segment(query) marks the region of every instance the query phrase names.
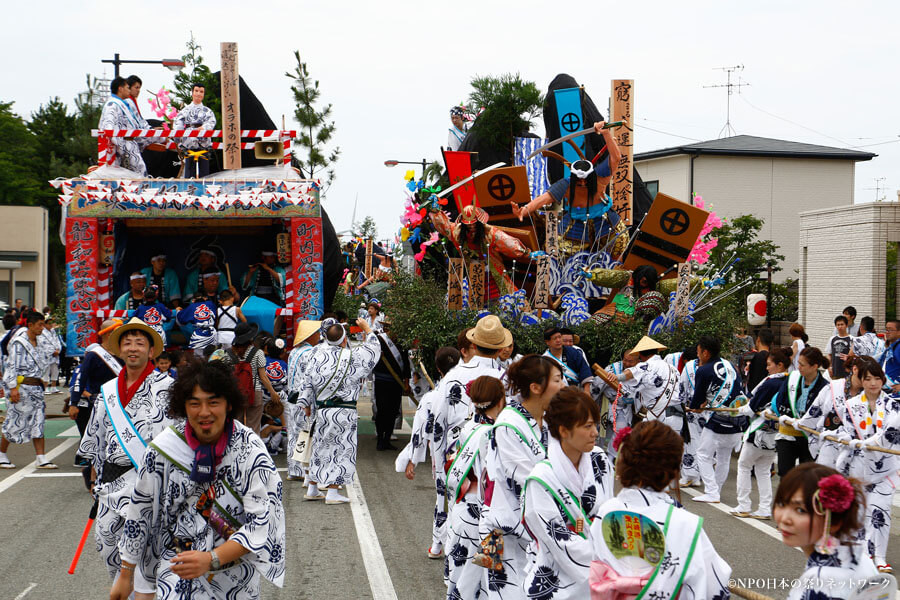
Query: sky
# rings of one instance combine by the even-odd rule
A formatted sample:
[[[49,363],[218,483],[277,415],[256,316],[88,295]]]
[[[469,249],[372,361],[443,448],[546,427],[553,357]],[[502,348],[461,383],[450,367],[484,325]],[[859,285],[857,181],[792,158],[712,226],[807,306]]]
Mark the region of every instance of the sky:
[[[320,86],[322,102],[333,104],[334,142],[341,150],[335,180],[322,203],[338,230],[349,229],[357,199],[356,220],[372,215],[383,238],[397,231],[405,197],[404,165],[387,169],[384,160],[436,161],[447,142],[450,107],[467,99],[472,77],[518,73],[544,90],[555,75],[564,72],[575,76],[605,114],[611,78],[635,79],[635,152],[718,138],[726,120],[726,90],[702,86],[725,84],[724,67],[745,66],[734,78],[750,84],[731,96],[731,122],[737,133],[870,151],[880,156],[857,164],[855,202],[874,201],[877,187],[888,201],[896,201],[900,180],[900,80],[896,75],[898,2],[860,2],[758,0],[752,3],[712,1],[571,3],[497,0],[487,1],[282,2],[192,1],[119,2],[88,0],[75,3],[52,0],[39,4],[12,2],[3,8],[8,26],[0,40],[0,101],[15,101],[14,109],[25,118],[54,95],[69,103],[85,86],[85,74],[112,77],[112,65],[100,63],[118,51],[123,59],[180,58],[192,33],[209,67],[219,70],[219,42],[238,42],[240,73],[278,124],[284,114],[288,129],[296,127],[288,72],[294,70],[296,49]],[[172,73],[160,65],[122,65],[123,74],[139,74],[147,91],[172,86]],[[139,100],[145,116],[151,115],[145,91]],[[535,120],[535,133],[542,133],[541,120]]]

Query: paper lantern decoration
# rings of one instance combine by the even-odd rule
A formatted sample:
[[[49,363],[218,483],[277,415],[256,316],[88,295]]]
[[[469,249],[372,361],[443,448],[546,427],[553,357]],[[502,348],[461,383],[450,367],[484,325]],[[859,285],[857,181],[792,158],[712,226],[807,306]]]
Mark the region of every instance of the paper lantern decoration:
[[[764,325],[766,321],[767,311],[767,303],[765,294],[749,294],[747,297],[747,315],[749,326],[757,326]]]

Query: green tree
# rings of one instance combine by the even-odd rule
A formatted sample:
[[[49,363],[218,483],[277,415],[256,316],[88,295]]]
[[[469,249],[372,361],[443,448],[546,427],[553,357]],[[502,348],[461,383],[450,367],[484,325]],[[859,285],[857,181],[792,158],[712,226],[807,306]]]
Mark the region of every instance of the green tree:
[[[488,76],[474,78],[471,83],[473,89],[469,97],[470,107],[476,111],[483,106],[484,110],[474,123],[472,130],[484,144],[512,153],[515,138],[529,133],[532,121],[542,113],[543,97],[537,85],[533,82],[523,80],[519,74],[505,74],[498,77]]]
[[[200,52],[202,48],[196,41],[191,31],[191,38],[186,44],[187,52],[181,57],[186,66],[174,76],[173,104],[179,109],[191,103],[192,99],[191,93],[195,83],[202,84],[205,88],[205,96],[202,103],[214,112],[218,125],[222,125],[220,90],[220,81],[206,64]]]
[[[12,110],[13,102],[0,102],[0,205],[38,205],[47,183],[40,178],[40,163],[37,140],[23,119]]]
[[[727,283],[740,283],[751,277],[755,277],[771,263],[775,272],[782,270],[780,264],[786,258],[777,252],[779,248],[772,240],[760,240],[758,236],[764,224],[763,220],[752,215],[742,215],[728,221],[714,233],[718,240],[718,244],[710,253],[710,262],[720,269],[734,256],[741,258],[725,277]]]
[[[354,223],[353,229],[354,235],[363,239],[375,239],[377,236],[377,226],[374,219],[370,216],[366,216],[362,222]]]
[[[291,87],[296,105],[294,116],[300,126],[299,139],[295,147],[303,149],[306,158],[300,158],[295,153],[293,164],[309,179],[322,179],[326,188],[333,182],[335,174],[334,165],[340,154],[340,147],[328,148],[335,131],[335,123],[331,121],[332,105],[328,104],[318,110],[316,106],[320,99],[319,80],[311,80],[306,63],[302,61],[298,50],[294,54],[297,64],[293,73],[288,72],[284,74],[294,82]]]

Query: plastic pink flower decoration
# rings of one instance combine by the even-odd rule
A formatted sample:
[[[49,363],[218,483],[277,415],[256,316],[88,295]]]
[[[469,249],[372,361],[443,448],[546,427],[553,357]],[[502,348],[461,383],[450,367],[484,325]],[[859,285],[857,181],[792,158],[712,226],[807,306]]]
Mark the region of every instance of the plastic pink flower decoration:
[[[715,229],[720,228],[723,224],[722,220],[717,216],[715,212],[710,212],[697,240],[692,249],[688,259],[702,265],[709,261],[709,252],[717,246],[717,238],[707,238]],[[695,194],[694,199],[694,206],[702,209],[706,205],[701,196]]]
[[[437,232],[433,232],[428,240],[422,243],[420,247],[420,251],[414,255],[414,257],[418,263],[423,260],[426,253],[427,247],[431,245],[437,241],[440,237]]]

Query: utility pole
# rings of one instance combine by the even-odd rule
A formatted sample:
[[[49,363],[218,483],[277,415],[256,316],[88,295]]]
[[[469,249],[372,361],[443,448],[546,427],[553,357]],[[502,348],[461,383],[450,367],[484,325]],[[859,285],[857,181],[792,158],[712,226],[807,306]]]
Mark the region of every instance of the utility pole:
[[[721,70],[726,72],[726,84],[710,85],[701,86],[704,88],[726,88],[727,92],[726,99],[726,122],[719,134],[719,138],[737,135],[736,131],[731,124],[730,119],[730,98],[735,87],[739,91],[741,87],[751,85],[738,78],[738,83],[732,83],[731,79],[732,73],[739,73],[744,70],[744,65],[736,65],[738,66],[716,68],[713,70]]]

